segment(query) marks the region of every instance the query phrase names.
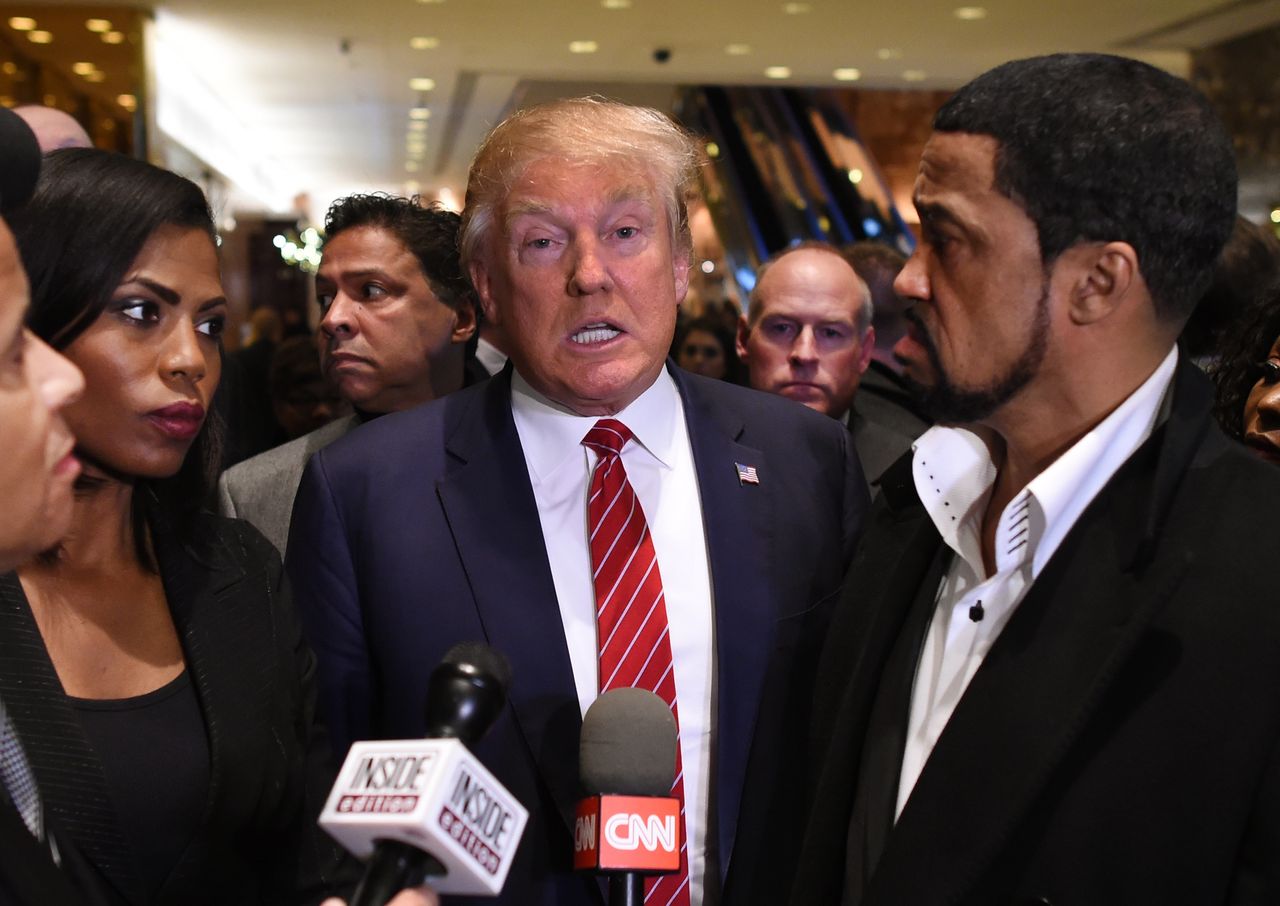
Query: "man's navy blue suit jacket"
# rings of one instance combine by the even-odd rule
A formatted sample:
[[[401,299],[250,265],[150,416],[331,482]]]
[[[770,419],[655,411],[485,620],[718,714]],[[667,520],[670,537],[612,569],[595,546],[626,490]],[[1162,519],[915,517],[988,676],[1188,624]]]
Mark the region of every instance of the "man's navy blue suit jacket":
[[[514,669],[508,706],[476,752],[532,813],[500,903],[557,906],[602,903],[599,884],[571,874],[573,810],[578,797],[579,704],[533,492],[511,411],[510,369],[491,380],[416,409],[378,418],[316,454],[307,468],[296,500],[287,558],[294,594],[319,660],[321,704],[339,753],[358,738],[410,738],[423,733],[428,676],[447,650],[460,641],[483,641],[505,654]],[[709,865],[721,868],[707,882],[714,889],[727,874],[725,902],[733,899],[735,864],[758,871],[765,823],[791,800],[796,773],[787,764],[807,719],[816,654],[867,506],[866,485],[844,426],[790,401],[689,374],[668,364],[682,395],[700,491],[713,590],[716,671]],[[741,482],[738,464],[756,467],[759,484]]]

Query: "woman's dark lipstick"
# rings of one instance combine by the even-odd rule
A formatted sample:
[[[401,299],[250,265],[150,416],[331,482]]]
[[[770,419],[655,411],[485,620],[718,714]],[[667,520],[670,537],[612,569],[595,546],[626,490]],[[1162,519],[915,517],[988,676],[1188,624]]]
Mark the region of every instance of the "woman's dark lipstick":
[[[201,404],[181,402],[148,412],[147,417],[163,434],[178,440],[188,440],[193,438],[200,432],[205,416],[205,409]]]

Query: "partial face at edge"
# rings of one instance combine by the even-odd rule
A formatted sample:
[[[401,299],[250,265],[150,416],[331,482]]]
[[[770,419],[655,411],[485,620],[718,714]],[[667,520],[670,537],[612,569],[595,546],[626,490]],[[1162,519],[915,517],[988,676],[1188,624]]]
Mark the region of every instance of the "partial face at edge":
[[[499,325],[515,368],[538,392],[582,415],[609,415],[622,410],[652,384],[662,368],[674,334],[677,308],[688,287],[688,254],[673,248],[664,206],[643,166],[623,167],[543,159],[530,164],[502,204],[489,243],[470,270],[487,317]]]
[[[54,545],[68,530],[72,514],[73,484],[81,468],[72,453],[74,440],[61,411],[83,391],[83,378],[75,367],[22,326],[29,300],[29,287],[10,232],[0,221],[0,437],[4,437],[4,455],[0,457],[0,500],[4,501],[5,518],[0,521],[0,570],[9,570],[27,558]]]
[[[1280,337],[1277,337],[1270,350],[1267,359],[1262,365],[1262,374],[1248,395],[1243,413],[1244,439],[1252,448],[1269,461],[1280,464]]]

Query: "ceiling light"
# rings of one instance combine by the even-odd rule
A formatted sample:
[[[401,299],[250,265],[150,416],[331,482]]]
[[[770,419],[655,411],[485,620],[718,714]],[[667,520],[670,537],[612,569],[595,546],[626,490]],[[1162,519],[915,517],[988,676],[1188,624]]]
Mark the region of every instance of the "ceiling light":
[[[412,90],[425,92],[433,90],[436,84],[434,80],[426,77],[418,77],[410,79],[409,86]]]
[[[902,55],[902,50],[895,48],[881,48],[877,50],[877,57],[881,60],[888,60],[899,59]]]
[[[36,28],[37,24],[35,18],[25,17],[13,17],[8,20],[9,27],[17,31],[30,31]]]
[[[726,45],[725,50],[727,54],[736,56],[747,55],[751,53],[752,49],[751,45],[744,43],[735,43]]]
[[[859,69],[851,67],[836,68],[833,72],[833,77],[839,81],[858,81],[861,77],[861,73]]]
[[[405,162],[405,168],[406,172],[417,172],[419,169],[419,163],[415,161],[410,160]]]
[[[4,74],[12,76],[18,72],[18,67],[16,63],[12,61],[6,61],[2,64],[0,64],[0,69]]]
[[[427,127],[427,124],[425,120],[411,120],[408,126],[410,132],[416,133],[425,131]]]
[[[785,66],[771,66],[764,69],[764,74],[767,78],[774,79],[786,79],[791,77],[792,73],[790,68]]]
[[[104,81],[106,76],[104,72],[96,70],[84,76],[87,81],[94,83],[100,83]]]
[[[601,6],[607,9],[617,10],[618,9],[626,9],[632,6],[631,0],[601,0]]]
[[[426,120],[430,118],[430,108],[419,106],[410,109],[409,114],[409,120]]]
[[[442,4],[446,0],[417,0],[418,3],[426,5],[433,4]]]
[[[595,53],[598,49],[598,43],[593,40],[579,40],[570,42],[569,47],[570,52],[580,54]]]
[[[101,35],[101,38],[104,43],[112,45],[117,45],[123,43],[125,38],[124,34],[119,31],[110,31]]]
[[[110,20],[98,18],[87,19],[85,25],[88,31],[101,34],[109,31],[113,28]]]
[[[974,6],[963,6],[955,9],[953,14],[957,18],[966,21],[974,21],[982,19],[987,16],[987,11],[984,7]]]
[[[416,36],[411,38],[409,43],[411,48],[415,50],[423,50],[434,49],[438,47],[440,42],[437,37],[429,36]]]
[[[915,69],[904,71],[902,75],[903,79],[909,82],[920,82],[925,80],[927,76],[926,71]]]
[[[864,175],[862,169],[854,168],[848,171],[848,178],[851,183],[855,185],[859,184],[862,180]]]
[[[52,43],[53,39],[52,32],[45,30],[34,30],[27,33],[29,41],[38,44],[47,44]]]
[[[1272,210],[1270,214],[1270,218],[1273,223],[1280,224],[1280,208]]]
[[[75,62],[72,66],[72,71],[77,75],[86,76],[93,72],[96,68],[94,64],[90,62]]]
[[[718,144],[712,141],[706,143],[705,149],[708,157],[713,158],[719,157],[720,151]]]
[[[793,15],[808,13],[812,11],[812,4],[805,2],[788,2],[783,4],[782,8],[784,13]]]
[[[131,112],[135,111],[137,104],[136,97],[131,94],[122,94],[117,96],[117,103],[125,109]]]

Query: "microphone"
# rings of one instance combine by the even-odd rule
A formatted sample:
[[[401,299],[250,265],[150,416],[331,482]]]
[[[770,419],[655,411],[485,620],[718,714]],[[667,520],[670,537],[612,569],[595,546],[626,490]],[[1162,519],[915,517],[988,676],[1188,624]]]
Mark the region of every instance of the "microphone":
[[[644,876],[676,872],[680,867],[681,828],[679,799],[671,796],[676,764],[677,727],[669,706],[653,693],[642,689],[621,688],[603,693],[589,708],[583,720],[580,748],[580,774],[587,797],[581,801],[576,811],[574,868],[609,875],[609,906],[642,906],[644,899]]]
[[[0,107],[0,214],[7,215],[27,202],[33,194],[39,173],[42,157],[35,134],[25,120],[8,108]]]
[[[502,655],[481,643],[463,643],[451,649],[431,674],[427,694],[427,739],[357,742],[351,746],[318,823],[350,852],[368,863],[349,906],[382,906],[401,890],[422,884],[429,876],[438,893],[491,896],[501,892],[529,813],[468,750],[493,724],[504,707],[511,669]]]

